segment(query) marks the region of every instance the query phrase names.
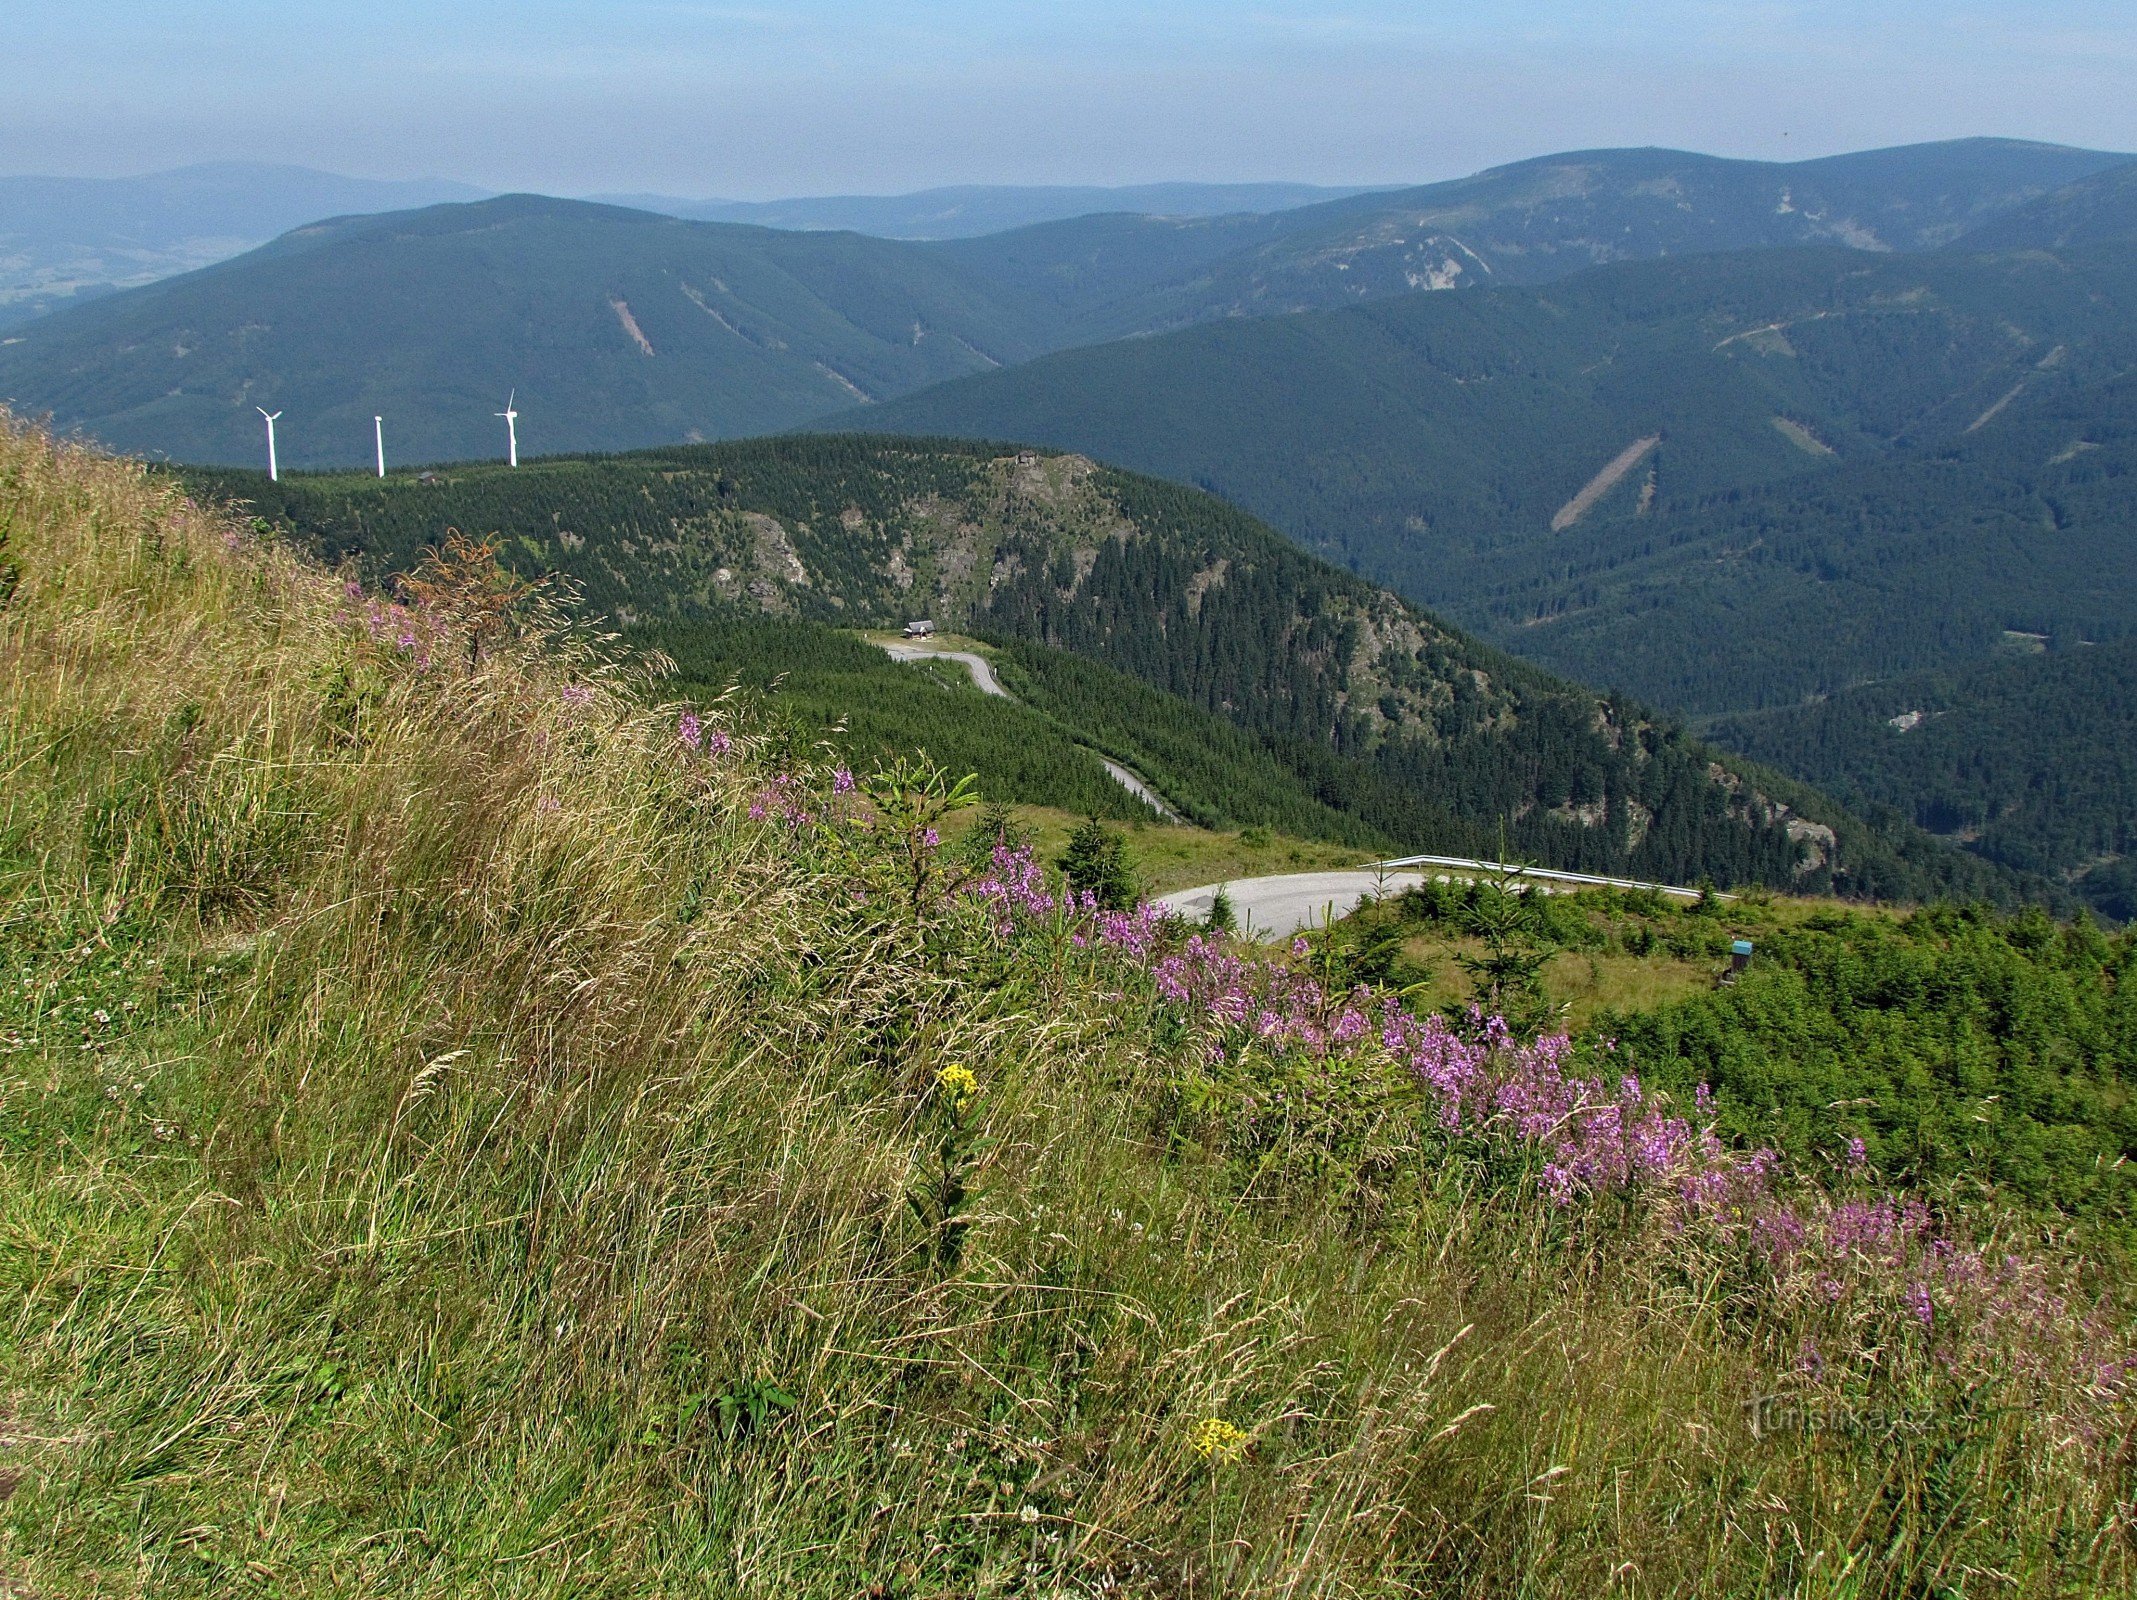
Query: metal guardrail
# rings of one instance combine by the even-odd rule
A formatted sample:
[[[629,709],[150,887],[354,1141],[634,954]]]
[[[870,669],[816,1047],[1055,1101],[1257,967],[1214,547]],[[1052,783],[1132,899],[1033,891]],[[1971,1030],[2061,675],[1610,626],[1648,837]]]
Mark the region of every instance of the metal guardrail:
[[[1489,872],[1569,884],[1653,891],[1672,896],[1696,900],[1702,892],[1698,889],[1543,868],[1433,855],[1417,855],[1369,863],[1357,870],[1411,870],[1421,867],[1441,867],[1453,870]],[[1733,900],[1736,896],[1717,893],[1717,899]]]

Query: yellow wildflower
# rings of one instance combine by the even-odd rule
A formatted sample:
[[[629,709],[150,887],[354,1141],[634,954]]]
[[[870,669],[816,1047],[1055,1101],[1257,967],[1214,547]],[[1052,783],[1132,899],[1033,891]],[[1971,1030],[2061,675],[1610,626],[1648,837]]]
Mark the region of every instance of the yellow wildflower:
[[[952,1064],[939,1069],[936,1080],[937,1088],[947,1094],[959,1105],[977,1092],[978,1085],[976,1077],[968,1067],[961,1064]]]
[[[1196,1454],[1206,1460],[1225,1463],[1236,1462],[1242,1458],[1249,1442],[1248,1434],[1222,1418],[1210,1417],[1198,1423],[1191,1433],[1190,1444]]]

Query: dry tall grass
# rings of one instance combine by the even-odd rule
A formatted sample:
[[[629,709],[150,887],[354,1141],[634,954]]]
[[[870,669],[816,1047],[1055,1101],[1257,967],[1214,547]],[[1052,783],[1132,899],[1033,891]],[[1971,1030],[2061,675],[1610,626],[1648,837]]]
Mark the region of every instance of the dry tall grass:
[[[1179,1108],[1180,1030],[1096,956],[1000,940],[971,907],[897,892],[865,826],[797,831],[747,814],[768,773],[748,751],[684,760],[672,712],[544,626],[468,665],[444,648],[427,671],[335,579],[122,464],[16,430],[0,438],[0,522],[21,577],[0,616],[0,1128],[2,1586],[40,1595],[1893,1595],[2110,1592],[2130,1578],[2128,1446],[2061,1439],[1995,1403],[1856,1432],[1753,1434],[1744,1402],[1779,1385],[1772,1329],[1740,1326],[1666,1238],[1568,1217],[1487,1173],[1432,1172],[1398,1094],[1339,1156],[1274,1144],[1250,1165]],[[948,1135],[973,1189],[955,1256],[915,1196]],[[935,1079],[953,1063],[978,1080],[961,1120]],[[1196,1449],[1213,1417],[1246,1433],[1240,1448]]]

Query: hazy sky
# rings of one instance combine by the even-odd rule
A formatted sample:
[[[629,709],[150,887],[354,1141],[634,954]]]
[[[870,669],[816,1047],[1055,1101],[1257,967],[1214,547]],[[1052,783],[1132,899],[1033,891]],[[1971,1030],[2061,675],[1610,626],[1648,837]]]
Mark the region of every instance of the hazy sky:
[[[503,189],[638,190],[744,198],[826,192],[880,192],[959,182],[1134,182],[1168,178],[1418,182],[1554,149],[1660,143],[1727,154],[1784,157],[1983,132],[2137,150],[2137,0],[1270,0],[1062,0],[784,0],[772,5],[650,0],[11,0],[0,8],[0,171],[116,175],[208,159],[261,157],[380,177],[448,176]]]

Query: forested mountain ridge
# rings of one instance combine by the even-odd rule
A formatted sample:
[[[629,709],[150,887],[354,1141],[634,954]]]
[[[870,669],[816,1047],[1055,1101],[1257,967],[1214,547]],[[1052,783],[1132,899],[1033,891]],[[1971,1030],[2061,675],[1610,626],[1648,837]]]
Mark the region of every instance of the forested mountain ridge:
[[[328,554],[394,569],[450,527],[498,535],[516,566],[577,576],[591,606],[635,627],[745,610],[856,625],[895,624],[917,614],[1007,640],[1064,648],[1222,716],[1261,739],[1322,801],[1385,837],[1466,853],[1514,849],[1554,864],[1671,880],[1759,881],[1901,896],[1948,892],[2009,896],[2014,887],[1914,833],[1877,835],[1813,793],[1761,772],[1731,773],[1710,751],[1627,703],[1600,699],[1469,640],[1384,591],[1304,554],[1252,519],[1205,495],[1066,456],[1026,456],[956,441],[802,438],[444,472],[433,482],[189,472],[200,491],[235,496]]]
[[[2062,251],[2129,241],[2137,235],[2137,162],[2129,162],[2084,176],[1975,228],[1960,241],[1961,247],[1972,250],[2007,250],[2030,249]]]
[[[2102,249],[2061,259],[2036,253],[1870,257],[1836,250],[1749,253],[1619,265],[1539,288],[1406,297],[1336,312],[1222,324],[1047,356],[1015,370],[960,380],[842,420],[873,429],[1032,439],[1215,490],[1325,554],[1565,671],[1702,709],[1754,703],[1733,686],[1694,695],[1685,679],[1731,670],[1740,647],[1730,633],[1666,626],[1669,594],[1645,589],[1639,611],[1603,606],[1598,574],[1644,561],[1663,579],[1689,568],[1670,553],[1733,521],[1757,525],[1728,547],[1762,549],[1794,522],[1823,527],[1835,513],[1784,510],[1887,471],[1951,475],[1946,459],[2033,502],[2036,484],[2112,481],[2122,373],[2137,356],[2137,272],[2124,252]],[[1861,663],[1817,636],[1799,640],[1796,680],[1774,682],[1781,698],[1939,659]],[[2124,549],[2111,493],[2085,525],[2031,504],[2024,517],[2053,523],[2073,560]],[[1993,611],[2029,573],[1965,575],[1969,549],[1943,541],[1944,578]],[[1740,560],[1698,570],[1702,583],[1764,582],[1788,566]],[[1597,643],[1577,661],[1554,654],[1567,616],[1581,616]],[[1638,659],[1650,647],[1684,654],[1684,674],[1647,672]],[[1865,512],[1844,522],[1855,544],[1882,539],[1882,516]],[[1941,515],[1950,495],[1917,482],[1903,497]],[[1736,604],[1756,631],[1758,608]]]
[[[1994,659],[1974,666],[1869,683],[1817,703],[1716,719],[1708,735],[1729,748],[1796,773],[1858,808],[1892,807],[1926,829],[1957,838],[1985,857],[2025,870],[2065,877],[2099,909],[2121,921],[2137,921],[2137,637],[2094,646],[2067,635],[2049,640],[2020,636]]]
[[[500,432],[492,415],[506,394],[519,393],[531,450],[621,449],[774,430],[1057,349],[1209,322],[1384,299],[1425,288],[1551,281],[1603,261],[1827,243],[1862,252],[1923,247],[2125,158],[2007,141],[1962,141],[1794,164],[1732,162],[1671,151],[1597,151],[1525,162],[1460,180],[1256,215],[1089,215],[981,237],[920,243],[833,232],[789,232],[524,195],[308,226],[242,258],[37,319],[0,339],[0,397],[122,449],[190,461],[257,462],[262,444],[255,404],[284,411],[282,460],[294,466],[356,465],[369,457],[372,416],[383,415],[395,460],[450,460],[490,453]]]
[[[528,196],[314,225],[237,260],[25,325],[0,351],[0,392],[86,426],[116,447],[195,460],[259,460],[259,404],[282,412],[281,461],[294,466],[366,460],[379,414],[396,458],[441,459],[503,452],[503,425],[493,415],[516,389],[528,450],[620,447],[784,426],[853,402],[1022,358],[1041,349],[1023,316],[924,247],[837,233],[785,233]]]
[[[1967,139],[1787,163],[1735,160],[1658,148],[1589,150],[1524,160],[1448,182],[1334,200],[1284,213],[1265,239],[1248,240],[1156,298],[1131,299],[1110,311],[1115,333],[1235,316],[1324,309],[1421,290],[1549,282],[1607,262],[1832,244],[1869,252],[1930,250],[2050,191],[2129,157],[2019,141]]]
[[[1487,632],[1562,672],[1600,676],[1683,711],[1711,713],[1778,707],[1892,675],[1958,668],[1994,657],[2011,632],[2098,642],[2128,636],[2137,603],[2137,540],[2129,485],[2137,471],[2137,377],[2128,376],[2022,399],[1981,430],[1874,461],[1849,463],[1751,491],[1708,493],[1639,524],[1605,523],[1578,549],[1549,562],[1509,563],[1479,602]]]

